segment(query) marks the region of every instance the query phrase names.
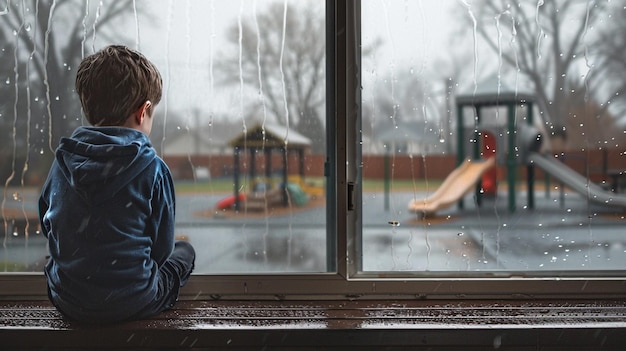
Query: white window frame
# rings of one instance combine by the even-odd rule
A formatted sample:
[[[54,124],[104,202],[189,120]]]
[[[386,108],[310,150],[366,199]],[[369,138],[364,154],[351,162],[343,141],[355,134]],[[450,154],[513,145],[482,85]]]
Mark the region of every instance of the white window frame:
[[[327,129],[328,151],[326,170],[328,178],[327,201],[327,252],[329,273],[293,274],[245,274],[194,275],[181,294],[182,299],[283,299],[289,300],[366,299],[453,299],[460,300],[483,299],[619,299],[626,298],[626,271],[597,272],[593,271],[549,272],[540,276],[525,276],[524,272],[480,272],[476,273],[456,272],[361,272],[361,230],[360,151],[359,133],[361,97],[360,12],[361,0],[326,0],[327,42]],[[39,273],[0,273],[0,299],[47,299],[47,292],[44,274]]]

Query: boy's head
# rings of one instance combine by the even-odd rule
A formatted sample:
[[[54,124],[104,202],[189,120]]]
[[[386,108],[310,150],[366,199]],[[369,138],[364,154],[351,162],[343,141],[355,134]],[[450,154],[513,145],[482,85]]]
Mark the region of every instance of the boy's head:
[[[89,123],[95,126],[124,126],[132,116],[145,115],[151,119],[154,107],[158,104],[162,95],[162,78],[156,67],[142,54],[125,46],[111,45],[83,59],[78,68],[75,86],[80,99],[83,110]]]

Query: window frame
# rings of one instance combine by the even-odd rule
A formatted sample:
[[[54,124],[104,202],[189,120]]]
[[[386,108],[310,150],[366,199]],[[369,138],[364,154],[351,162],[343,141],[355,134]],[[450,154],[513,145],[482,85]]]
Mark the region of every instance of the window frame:
[[[250,274],[194,275],[181,293],[181,299],[246,299],[313,300],[370,298],[443,299],[469,300],[476,299],[513,299],[520,300],[546,298],[553,299],[613,299],[626,297],[626,271],[604,272],[587,271],[565,272],[547,272],[539,276],[525,276],[525,272],[483,272],[467,274],[456,272],[362,272],[360,267],[362,222],[360,181],[361,177],[360,133],[361,111],[361,35],[361,0],[326,0],[327,90],[327,161],[325,167],[327,182],[327,241],[328,273],[284,274]],[[0,299],[8,300],[47,299],[45,276],[40,273],[0,273]]]

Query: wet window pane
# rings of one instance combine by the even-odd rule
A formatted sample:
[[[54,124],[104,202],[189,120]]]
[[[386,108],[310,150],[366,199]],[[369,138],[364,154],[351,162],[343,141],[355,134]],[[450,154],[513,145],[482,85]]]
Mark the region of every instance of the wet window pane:
[[[325,179],[323,173],[326,148],[325,133],[325,34],[324,3],[319,1],[158,1],[136,0],[114,1],[55,1],[11,0],[0,2],[0,176],[2,182],[0,271],[41,271],[47,255],[46,241],[40,231],[37,213],[37,197],[54,157],[52,153],[61,137],[69,135],[76,127],[89,124],[81,115],[80,103],[73,89],[76,69],[82,58],[110,44],[123,44],[141,51],[158,66],[164,80],[163,98],[156,108],[151,138],[154,147],[172,170],[177,194],[176,234],[190,241],[197,250],[196,273],[323,272],[327,272]]]
[[[623,62],[626,45],[625,10],[622,2],[592,1],[439,1],[363,1],[362,6],[362,133],[363,215],[362,254],[364,271],[397,271],[479,273],[498,271],[557,275],[567,271],[622,270],[626,261],[626,241],[623,228],[626,221],[626,128],[624,90],[626,79]]]

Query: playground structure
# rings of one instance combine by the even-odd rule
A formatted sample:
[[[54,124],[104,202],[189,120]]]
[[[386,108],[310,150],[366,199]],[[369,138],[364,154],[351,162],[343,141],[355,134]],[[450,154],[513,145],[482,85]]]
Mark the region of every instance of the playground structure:
[[[493,194],[497,191],[498,173],[495,160],[504,164],[506,169],[508,190],[508,209],[511,213],[516,211],[516,175],[518,166],[526,166],[528,208],[533,209],[535,201],[534,187],[535,177],[535,167],[539,167],[545,172],[573,190],[585,196],[587,200],[607,205],[626,207],[626,196],[602,188],[555,158],[549,158],[539,153],[542,142],[541,134],[533,127],[533,95],[507,89],[500,81],[492,79],[485,81],[473,94],[457,96],[457,167],[446,179],[437,191],[425,199],[414,199],[409,204],[409,211],[427,216],[456,202],[462,210],[464,206],[462,198],[474,188],[476,193],[475,198],[480,207],[482,196]],[[491,130],[482,124],[482,111],[488,107],[506,107],[506,130],[500,132]],[[468,162],[465,151],[467,134],[464,122],[464,107],[473,107],[475,124],[472,128],[473,136],[470,140],[472,156]],[[520,118],[516,115],[523,106],[526,115]],[[506,145],[506,153],[499,150],[501,145]],[[526,124],[517,124],[518,120],[526,121]],[[493,91],[489,91],[488,87],[498,87]]]
[[[306,182],[298,176],[288,176],[288,182],[284,188],[276,179],[268,179],[264,178],[254,181],[250,187],[251,191],[238,193],[238,200],[245,210],[256,211],[261,211],[268,208],[283,207],[283,194],[287,194],[289,204],[295,206],[304,206],[308,203],[310,199],[318,198],[324,195],[324,189],[323,185],[311,184],[310,182]],[[225,210],[234,208],[236,203],[234,195],[228,195],[216,203],[216,208],[220,210]]]
[[[548,157],[532,151],[527,158],[527,162],[540,168],[572,189],[586,197],[588,201],[594,202],[607,205],[626,207],[626,195],[616,193],[610,190],[606,190],[600,186],[594,183],[574,170],[565,165],[557,159]]]
[[[309,197],[324,195],[323,185],[314,185],[305,180],[304,154],[311,144],[310,140],[297,132],[288,130],[285,127],[266,123],[253,126],[244,133],[231,140],[229,144],[233,147],[234,152],[233,165],[233,194],[226,197],[217,202],[216,208],[221,210],[232,209],[260,210],[280,206],[285,207],[293,205],[302,206],[308,202]],[[241,165],[242,151],[249,153],[244,164],[247,166],[249,184],[243,187],[241,185]],[[296,153],[298,160],[298,175],[288,175],[288,159],[290,153]],[[264,176],[257,176],[256,156],[263,156],[265,163],[265,169]],[[276,175],[272,162],[274,151],[280,151],[281,157],[281,167]],[[244,192],[242,188],[250,189]]]
[[[325,187],[323,181],[319,182],[308,180],[298,175],[292,175],[288,177],[288,184],[291,183],[298,185],[308,196],[316,198],[324,196],[325,192]]]
[[[409,211],[427,216],[432,215],[441,209],[446,208],[455,203],[472,190],[486,172],[494,168],[496,163],[494,157],[490,157],[486,159],[477,161],[469,159],[463,162],[461,165],[448,175],[437,191],[427,198],[418,200],[414,200],[409,203]]]
[[[409,204],[409,211],[427,217],[456,203],[466,195],[481,182],[482,178],[486,173],[495,168],[495,158],[491,157],[483,160],[474,160],[468,159],[448,175],[436,192],[426,198],[412,200]],[[564,164],[561,160],[535,152],[528,152],[525,161],[529,166],[538,167],[565,186],[582,195],[589,201],[604,205],[626,207],[626,195],[617,193],[592,182],[578,172]]]
[[[470,93],[461,94],[456,97],[457,123],[457,164],[461,164],[466,158],[465,148],[467,140],[471,140],[472,152],[472,159],[477,160],[483,158],[496,157],[498,162],[505,165],[508,196],[508,209],[511,213],[516,211],[516,178],[518,165],[522,163],[520,159],[525,155],[518,155],[519,144],[535,147],[538,152],[541,143],[536,141],[536,135],[533,135],[533,112],[534,98],[533,94],[516,89],[509,88],[496,76],[492,76],[478,84]],[[482,114],[487,108],[498,109],[502,107],[506,108],[506,125],[504,130],[489,130]],[[484,194],[481,190],[484,185],[488,185],[487,192],[494,194],[497,187],[497,170],[485,174],[476,187],[476,198],[479,206]],[[534,183],[534,167],[528,165],[527,170],[529,208],[534,208]],[[471,108],[474,112],[473,117],[474,124],[471,128],[473,136],[468,138],[464,121],[464,113],[467,108]],[[459,207],[464,208],[462,197],[459,201]],[[519,121],[525,122],[525,129]],[[524,112],[525,116],[518,115]]]

